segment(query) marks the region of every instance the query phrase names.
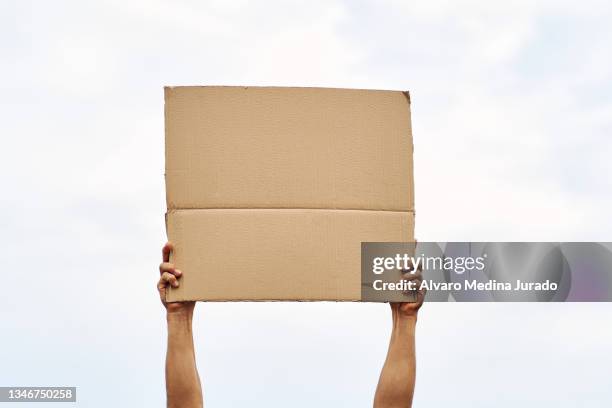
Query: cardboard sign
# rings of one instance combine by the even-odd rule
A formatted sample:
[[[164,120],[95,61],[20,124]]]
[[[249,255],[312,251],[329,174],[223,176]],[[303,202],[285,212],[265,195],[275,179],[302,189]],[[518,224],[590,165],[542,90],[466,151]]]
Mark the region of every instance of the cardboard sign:
[[[390,242],[414,240],[414,195],[410,99],[407,92],[345,89],[260,87],[166,87],[165,99],[167,234],[176,247],[171,260],[184,272],[180,288],[169,290],[168,301],[195,300],[218,301],[241,300],[320,300],[361,301],[360,249],[363,241]]]

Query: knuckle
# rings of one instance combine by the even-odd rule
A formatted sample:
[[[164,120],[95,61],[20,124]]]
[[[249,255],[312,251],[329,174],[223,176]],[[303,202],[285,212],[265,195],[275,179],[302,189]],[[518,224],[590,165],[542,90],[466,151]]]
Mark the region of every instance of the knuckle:
[[[164,262],[160,264],[160,271],[165,272],[169,272],[173,270],[174,268],[173,264],[166,262]]]

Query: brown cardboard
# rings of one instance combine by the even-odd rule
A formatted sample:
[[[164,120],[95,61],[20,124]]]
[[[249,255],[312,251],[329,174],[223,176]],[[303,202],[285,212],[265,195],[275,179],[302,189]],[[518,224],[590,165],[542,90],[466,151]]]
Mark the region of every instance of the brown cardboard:
[[[183,273],[181,288],[169,292],[167,300],[360,300],[360,250],[362,241],[392,242],[413,240],[414,214],[412,145],[409,96],[405,92],[312,88],[215,87],[166,87],[165,92],[167,233],[176,248],[172,260]]]

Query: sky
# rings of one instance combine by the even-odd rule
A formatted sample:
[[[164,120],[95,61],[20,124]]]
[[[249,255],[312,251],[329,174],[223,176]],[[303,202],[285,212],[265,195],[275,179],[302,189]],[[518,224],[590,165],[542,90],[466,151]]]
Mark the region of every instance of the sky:
[[[155,288],[165,232],[163,85],[237,85],[318,86],[410,90],[415,150],[416,237],[424,241],[610,241],[612,192],[612,52],[612,4],[604,1],[334,1],[4,1],[0,2],[0,136],[2,140],[0,220],[4,288],[0,297],[0,386],[77,386],[77,407],[164,406],[165,315]],[[420,311],[417,333],[418,374],[415,407],[610,406],[609,373],[612,360],[611,304],[429,304]],[[244,403],[255,407],[370,406],[387,345],[391,320],[387,304],[286,303],[200,304],[195,308],[194,329],[197,359],[208,407],[234,407]]]

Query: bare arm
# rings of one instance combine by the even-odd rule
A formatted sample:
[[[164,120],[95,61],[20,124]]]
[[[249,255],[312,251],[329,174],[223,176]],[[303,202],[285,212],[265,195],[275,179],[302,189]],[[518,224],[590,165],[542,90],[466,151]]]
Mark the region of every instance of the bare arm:
[[[425,291],[418,291],[416,303],[391,303],[393,327],[387,356],[381,373],[375,396],[374,403],[374,408],[411,408],[414,393],[416,373],[415,334],[418,310],[423,303]],[[419,288],[421,280],[420,271],[413,275],[407,276],[407,280],[414,280]]]
[[[167,286],[179,287],[179,279],[183,273],[179,270],[175,269],[173,264],[169,263],[169,255],[173,248],[169,242],[163,249],[163,262],[160,266],[161,276],[158,285],[158,289],[162,302],[166,308],[167,312],[168,341],[165,372],[166,378],[167,407],[172,408],[176,407],[185,408],[203,408],[203,401],[201,385],[196,365],[192,329],[192,320],[195,302],[166,303],[165,299]]]

